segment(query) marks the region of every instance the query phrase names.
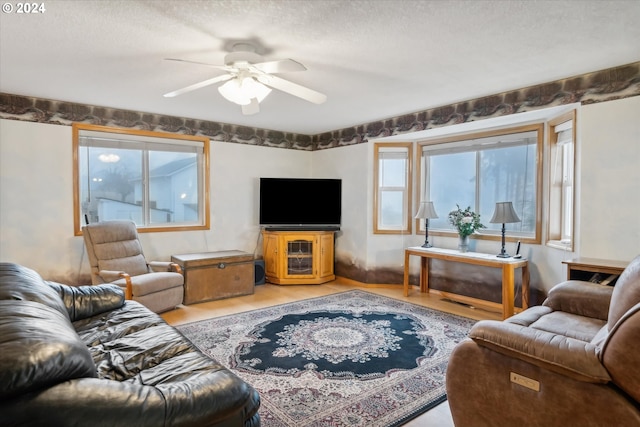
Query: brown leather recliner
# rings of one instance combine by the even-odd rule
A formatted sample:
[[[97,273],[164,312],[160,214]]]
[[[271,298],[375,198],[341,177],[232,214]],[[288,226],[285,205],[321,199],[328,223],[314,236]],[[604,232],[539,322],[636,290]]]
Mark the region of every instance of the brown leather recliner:
[[[640,255],[628,266],[613,287],[578,281],[567,281],[555,286],[541,306],[532,307],[502,322],[485,320],[474,325],[468,338],[455,348],[449,361],[446,378],[448,400],[456,427],[507,426],[640,426],[640,312]]]

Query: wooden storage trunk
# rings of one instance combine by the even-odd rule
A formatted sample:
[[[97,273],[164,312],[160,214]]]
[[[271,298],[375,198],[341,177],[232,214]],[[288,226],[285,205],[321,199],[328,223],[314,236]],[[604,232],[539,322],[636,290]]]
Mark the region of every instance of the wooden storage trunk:
[[[172,261],[180,265],[184,271],[185,281],[184,304],[191,304],[243,295],[254,294],[254,260],[252,255],[245,252],[234,250],[227,251],[209,252],[178,255],[172,255]]]

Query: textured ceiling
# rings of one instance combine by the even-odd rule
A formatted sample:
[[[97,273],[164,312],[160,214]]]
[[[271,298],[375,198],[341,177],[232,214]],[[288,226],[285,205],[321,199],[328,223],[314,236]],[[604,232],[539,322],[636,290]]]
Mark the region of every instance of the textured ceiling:
[[[472,1],[375,1],[295,1],[44,1],[46,12],[37,14],[1,13],[0,18],[0,92],[206,120],[305,134],[315,134],[497,93],[640,61],[640,0]],[[204,66],[162,60],[169,57],[220,65],[235,41],[253,41],[266,60],[291,58],[307,66],[307,71],[279,75],[328,95],[327,102],[319,106],[274,90],[261,105],[261,113],[244,117],[239,107],[223,99],[214,85],[170,99],[161,94],[222,74],[217,70]]]

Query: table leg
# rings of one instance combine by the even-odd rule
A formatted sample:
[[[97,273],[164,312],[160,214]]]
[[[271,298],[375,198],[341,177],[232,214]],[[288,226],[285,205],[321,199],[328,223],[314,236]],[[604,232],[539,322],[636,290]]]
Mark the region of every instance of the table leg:
[[[410,254],[408,250],[405,250],[404,265],[404,279],[403,283],[404,295],[406,298],[409,294],[409,260]]]
[[[430,258],[425,257],[421,257],[420,283],[420,289],[422,293],[429,293],[429,276]]]
[[[502,297],[503,319],[513,316],[514,312],[514,290],[515,286],[514,273],[514,267],[509,264],[504,264],[502,270]]]
[[[522,310],[529,308],[529,281],[530,277],[529,273],[528,264],[527,262],[522,268]]]

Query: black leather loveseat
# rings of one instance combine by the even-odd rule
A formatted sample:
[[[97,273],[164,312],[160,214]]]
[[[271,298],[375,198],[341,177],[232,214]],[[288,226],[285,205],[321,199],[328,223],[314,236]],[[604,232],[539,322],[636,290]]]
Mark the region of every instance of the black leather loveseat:
[[[202,353],[175,329],[164,322],[160,317],[136,302],[126,301],[120,287],[113,285],[74,287],[45,281],[34,271],[15,264],[0,263],[0,425],[87,426],[259,426],[259,395],[253,388],[215,361]]]

